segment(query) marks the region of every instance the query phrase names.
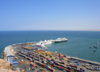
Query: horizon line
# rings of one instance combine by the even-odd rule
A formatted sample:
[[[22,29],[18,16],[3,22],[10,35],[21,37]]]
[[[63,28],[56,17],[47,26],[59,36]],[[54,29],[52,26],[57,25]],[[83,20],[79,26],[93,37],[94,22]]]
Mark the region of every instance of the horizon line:
[[[100,30],[0,30],[1,31],[100,31]]]

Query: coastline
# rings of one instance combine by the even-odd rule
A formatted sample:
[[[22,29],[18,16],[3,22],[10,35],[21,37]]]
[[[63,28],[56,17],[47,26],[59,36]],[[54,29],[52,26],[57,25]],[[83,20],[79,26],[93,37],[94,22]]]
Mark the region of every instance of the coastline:
[[[88,60],[83,59],[76,57],[69,56],[65,55],[67,56],[65,57],[69,59],[70,57],[70,59],[75,61],[75,60],[86,63],[98,66],[100,66],[100,63],[98,62],[96,62]],[[6,52],[8,47],[12,48],[13,50],[12,46],[15,45],[21,45],[26,43],[17,43],[15,44],[10,45],[6,47],[5,46],[3,53],[2,52],[3,58],[4,60],[8,61],[7,57],[7,53]],[[49,50],[48,52],[50,52]],[[28,41],[28,43],[29,43],[29,42]],[[10,50],[11,52],[11,49]]]
[[[89,62],[98,64],[99,66],[100,64],[99,62],[97,62],[93,61],[84,59],[77,57],[70,56],[66,55],[67,56],[70,58],[76,59],[77,60],[81,60]],[[2,55],[2,59],[3,59],[7,61],[8,60],[3,58],[6,58],[5,52],[7,47],[9,46],[6,47],[5,47],[2,53],[3,57]],[[10,45],[8,46],[16,45],[21,44],[25,44],[23,43],[17,43],[15,44]],[[29,41],[28,43],[30,43]],[[50,51],[49,50],[49,52],[50,52]]]

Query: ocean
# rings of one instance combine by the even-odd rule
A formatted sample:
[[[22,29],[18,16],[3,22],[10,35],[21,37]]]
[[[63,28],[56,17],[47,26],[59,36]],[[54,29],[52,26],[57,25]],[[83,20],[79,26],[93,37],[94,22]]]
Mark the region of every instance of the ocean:
[[[54,51],[52,52],[57,51],[59,53],[66,54],[64,55],[72,56],[80,58],[89,60],[97,62],[100,62],[100,55],[99,57],[100,53],[100,31],[0,31],[0,53],[2,54],[3,51],[5,47],[9,45],[18,43],[33,42],[37,42],[41,40],[56,39],[60,37],[62,38],[63,37],[68,38],[68,42],[58,43],[52,43],[51,45],[47,45],[48,49],[48,51]],[[94,48],[93,47],[93,46],[97,46],[98,48],[96,49]],[[95,52],[92,51],[95,49],[97,51]],[[92,47],[92,48],[90,48],[88,47]],[[94,53],[92,54],[91,54],[92,52]],[[1,54],[0,57],[1,59]]]

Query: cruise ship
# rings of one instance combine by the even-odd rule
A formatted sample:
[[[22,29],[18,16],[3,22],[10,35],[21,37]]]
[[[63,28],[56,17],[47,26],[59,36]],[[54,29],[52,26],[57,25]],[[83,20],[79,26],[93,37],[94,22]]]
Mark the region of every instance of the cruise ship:
[[[52,41],[48,40],[43,40],[45,41],[40,41],[35,44],[35,46],[46,49],[48,48],[44,45],[52,44]]]
[[[36,44],[45,45],[52,44],[52,41],[48,40],[44,40],[46,41],[41,41]]]
[[[58,43],[63,42],[67,42],[69,40],[66,38],[58,38],[53,42]]]

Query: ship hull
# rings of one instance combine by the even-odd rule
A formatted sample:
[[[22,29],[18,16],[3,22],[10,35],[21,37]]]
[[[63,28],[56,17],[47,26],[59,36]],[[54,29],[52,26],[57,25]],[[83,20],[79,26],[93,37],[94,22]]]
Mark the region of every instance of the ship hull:
[[[69,40],[65,40],[61,41],[56,41],[53,43],[57,43],[66,42]]]

